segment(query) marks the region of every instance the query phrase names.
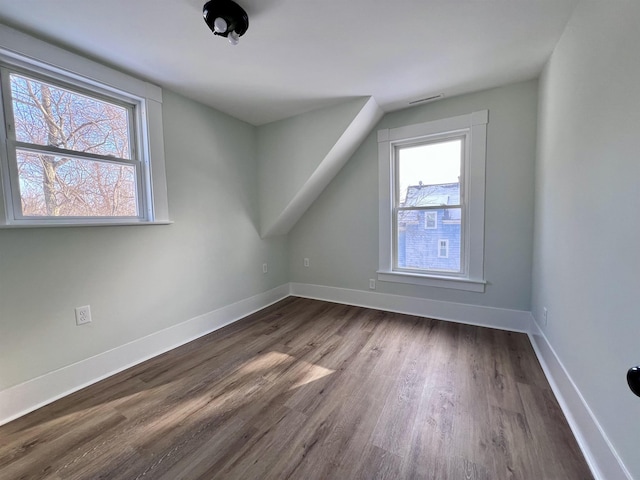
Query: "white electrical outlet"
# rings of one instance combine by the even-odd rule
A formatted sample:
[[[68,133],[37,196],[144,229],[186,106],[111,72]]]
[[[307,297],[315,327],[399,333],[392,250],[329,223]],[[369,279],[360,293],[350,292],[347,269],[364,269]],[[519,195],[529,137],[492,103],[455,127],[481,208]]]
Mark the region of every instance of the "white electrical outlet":
[[[263,272],[265,275],[268,271],[268,268],[267,263],[264,263],[262,267]]]
[[[375,279],[369,279],[369,288],[375,291],[376,287]]]
[[[87,306],[83,306],[75,308],[75,312],[76,322],[77,325],[83,325],[92,322],[91,316],[90,305],[85,305]]]
[[[543,311],[542,320],[543,326],[547,326],[548,322],[548,311],[546,307],[543,307]]]
[[[303,261],[304,267],[309,267],[310,265],[309,258],[304,258],[304,263]]]

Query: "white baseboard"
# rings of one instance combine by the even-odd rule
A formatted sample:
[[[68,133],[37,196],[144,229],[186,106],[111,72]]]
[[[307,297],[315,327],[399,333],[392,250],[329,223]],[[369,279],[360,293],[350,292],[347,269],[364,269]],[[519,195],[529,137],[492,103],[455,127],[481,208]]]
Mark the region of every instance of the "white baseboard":
[[[547,378],[596,480],[632,478],[564,366],[535,321],[530,312],[449,302],[309,284],[291,283],[237,302],[126,344],[4,390],[0,392],[0,425],[4,424],[78,390],[232,323],[291,295],[301,297],[438,319],[511,331],[527,333]]]
[[[194,318],[94,356],[1,391],[0,392],[0,425],[4,424],[54,401],[110,376],[223,327],[289,296],[289,284],[285,284],[268,291]]]
[[[425,317],[518,332],[529,333],[531,326],[531,314],[527,311],[506,309],[441,301],[414,297],[387,294],[370,291],[363,291],[309,284],[291,283],[291,294],[295,296],[321,300]]]
[[[543,370],[562,409],[572,431],[596,480],[621,479],[633,480],[631,476],[579,390],[542,331],[532,316],[531,321],[532,328],[529,337]]]

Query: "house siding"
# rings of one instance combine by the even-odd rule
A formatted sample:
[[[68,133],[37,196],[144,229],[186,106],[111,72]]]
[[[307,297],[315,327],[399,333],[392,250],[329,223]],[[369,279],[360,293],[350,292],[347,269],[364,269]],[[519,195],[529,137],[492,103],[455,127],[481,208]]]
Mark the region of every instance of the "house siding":
[[[401,210],[398,214],[397,264],[398,268],[459,272],[461,268],[461,208],[442,208],[426,210]],[[407,187],[406,197],[400,207],[428,207],[450,205],[457,205],[460,201],[460,185],[456,183],[433,185],[425,185],[421,184]],[[427,228],[427,217],[435,212],[437,216],[435,228]],[[444,239],[448,244],[448,255],[440,256],[440,243]]]
[[[434,210],[437,214],[437,228],[426,228],[426,221],[427,211],[417,211],[405,212],[398,229],[398,268],[412,268],[433,270],[460,271],[461,245],[461,225],[459,219],[446,219],[447,209]],[[448,240],[448,254],[446,258],[438,257],[440,240]]]

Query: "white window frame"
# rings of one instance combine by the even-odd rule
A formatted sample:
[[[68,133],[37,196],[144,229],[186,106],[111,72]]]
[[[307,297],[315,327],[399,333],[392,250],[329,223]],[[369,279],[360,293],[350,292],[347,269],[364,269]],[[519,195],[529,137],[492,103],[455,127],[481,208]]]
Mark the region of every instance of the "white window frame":
[[[162,92],[160,88],[4,26],[0,26],[0,66],[2,70],[2,88],[5,94],[0,107],[0,228],[19,228],[77,226],[170,224],[169,218],[165,166],[162,118]],[[8,74],[13,72],[114,103],[130,107],[132,129],[135,133],[131,137],[137,179],[138,217],[22,217],[16,166],[16,143],[7,125],[12,121]],[[91,160],[90,155],[75,151],[75,156]]]
[[[439,239],[438,242],[438,258],[449,258],[449,243],[448,239]],[[444,246],[444,254],[442,254],[443,248]]]
[[[377,276],[379,281],[383,281],[440,287],[479,292],[484,292],[486,282],[484,278],[484,225],[485,191],[486,140],[488,118],[488,109],[454,117],[378,131],[379,175],[379,266]],[[398,146],[431,142],[453,137],[464,137],[464,153],[461,172],[461,206],[462,210],[461,231],[464,232],[461,241],[461,259],[462,271],[458,274],[428,272],[402,271],[394,268],[394,207],[395,157]]]
[[[392,156],[392,174],[399,170],[400,151],[404,148],[411,148],[420,146],[440,144],[458,140],[461,144],[461,150],[459,170],[460,204],[432,205],[417,207],[401,207],[400,202],[401,193],[399,189],[399,179],[393,174],[392,187],[392,215],[393,235],[392,239],[393,259],[392,268],[394,272],[423,274],[428,275],[438,275],[463,276],[465,270],[464,245],[462,245],[460,256],[460,272],[442,271],[436,268],[432,269],[420,269],[408,267],[399,267],[398,262],[398,225],[397,218],[402,210],[412,210],[416,212],[436,212],[447,209],[460,209],[463,217],[466,213],[463,203],[465,179],[466,148],[469,138],[468,132],[455,131],[431,136],[427,139],[410,139],[394,142]],[[465,237],[462,228],[464,228],[464,222],[461,226],[461,238]]]
[[[425,214],[425,229],[431,230],[439,228],[438,227],[438,215],[437,211],[426,211]],[[434,222],[433,221],[433,226],[429,227],[429,217],[432,217]]]

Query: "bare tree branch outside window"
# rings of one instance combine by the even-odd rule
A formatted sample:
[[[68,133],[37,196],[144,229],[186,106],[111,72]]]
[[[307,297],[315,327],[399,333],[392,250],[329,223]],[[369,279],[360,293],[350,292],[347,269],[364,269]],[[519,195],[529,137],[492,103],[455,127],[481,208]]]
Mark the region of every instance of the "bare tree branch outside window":
[[[10,80],[16,139],[20,144],[16,152],[22,210],[23,216],[116,217],[138,216],[138,207],[136,185],[136,169],[132,164],[118,163],[117,159],[130,160],[132,156],[129,123],[130,112],[127,108],[12,72]],[[74,153],[64,154],[41,150],[38,146],[51,147]],[[88,153],[102,156],[114,160],[108,161],[82,156]]]

